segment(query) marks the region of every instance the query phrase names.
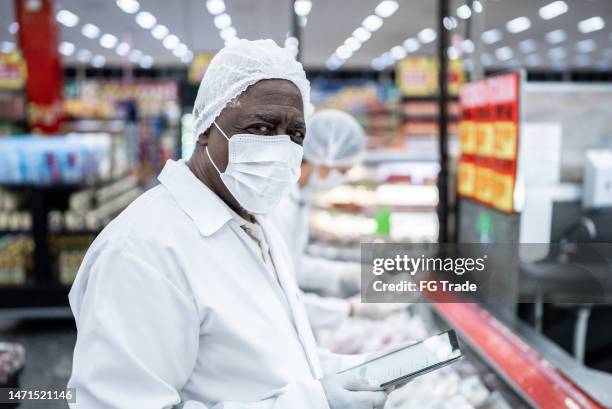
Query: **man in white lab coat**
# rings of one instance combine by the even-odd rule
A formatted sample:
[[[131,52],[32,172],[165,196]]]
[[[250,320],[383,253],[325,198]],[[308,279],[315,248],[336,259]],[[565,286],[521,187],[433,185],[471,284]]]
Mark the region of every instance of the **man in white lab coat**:
[[[361,266],[358,262],[339,261],[310,255],[306,250],[309,238],[309,220],[314,194],[329,190],[344,183],[348,172],[361,161],[365,151],[366,137],[363,129],[356,119],[346,112],[330,109],[325,109],[312,114],[307,123],[308,135],[303,144],[304,158],[301,165],[301,174],[297,184],[293,188],[288,196],[284,197],[269,218],[276,226],[291,252],[299,286],[305,291],[304,300],[311,325],[317,329],[337,326],[353,315],[373,319],[382,319],[405,306],[400,304],[361,303],[357,298],[347,299],[338,298],[348,291],[358,292],[360,285]]]
[[[306,116],[310,108],[309,85],[300,64],[271,40],[237,40],[216,54],[203,78],[194,109],[194,128],[199,143],[190,161],[168,161],[158,178],[161,184],[142,195],[106,227],[89,249],[69,295],[78,330],[70,387],[76,388],[76,402],[70,408],[95,409],[222,409],[304,409],[383,408],[386,396],[374,383],[334,374],[338,367],[356,358],[320,353],[314,340],[282,238],[261,216],[273,208],[298,178]]]

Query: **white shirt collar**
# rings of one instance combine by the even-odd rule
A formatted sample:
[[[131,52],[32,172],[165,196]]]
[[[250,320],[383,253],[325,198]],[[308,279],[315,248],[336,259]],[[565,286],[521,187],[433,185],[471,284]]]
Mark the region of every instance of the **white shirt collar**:
[[[233,213],[245,222],[247,222],[232,211],[222,200],[194,175],[183,160],[176,161],[168,160],[158,177],[161,184],[166,187],[181,208],[195,223],[202,235],[209,236],[213,234],[234,217]]]

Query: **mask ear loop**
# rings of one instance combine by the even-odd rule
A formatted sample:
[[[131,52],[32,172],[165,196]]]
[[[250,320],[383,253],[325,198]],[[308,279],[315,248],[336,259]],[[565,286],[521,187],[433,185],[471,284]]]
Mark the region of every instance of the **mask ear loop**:
[[[216,122],[217,121],[213,121],[213,123],[216,127],[228,141],[229,143],[230,138],[226,135],[224,131],[220,128]]]
[[[213,160],[209,152],[208,147],[208,146],[205,147],[206,151],[207,155],[208,155],[209,159],[219,174],[221,174],[221,173],[219,169]],[[230,140],[225,133],[218,125],[215,120],[213,123],[215,126],[229,142]]]
[[[208,147],[207,145],[205,148],[205,149],[208,156],[215,169],[216,169],[219,174],[221,174],[221,173],[219,169],[213,160],[209,152]]]

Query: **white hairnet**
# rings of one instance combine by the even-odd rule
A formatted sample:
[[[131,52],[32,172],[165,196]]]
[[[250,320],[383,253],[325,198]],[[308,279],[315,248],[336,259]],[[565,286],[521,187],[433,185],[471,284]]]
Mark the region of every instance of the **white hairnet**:
[[[360,160],[365,150],[366,137],[363,129],[356,119],[347,113],[336,110],[322,110],[317,112],[308,120],[306,137],[303,144],[304,158],[313,164],[328,166],[351,166]]]
[[[250,86],[261,80],[268,79],[282,79],[290,81],[297,86],[302,96],[305,118],[309,117],[313,109],[310,100],[310,86],[302,66],[291,54],[289,50],[280,47],[271,39],[250,41],[245,39],[239,39],[231,42],[217,53],[211,61],[201,82],[194,105],[193,114],[194,123],[193,127],[196,138],[208,129],[212,123],[230,101],[237,97]]]

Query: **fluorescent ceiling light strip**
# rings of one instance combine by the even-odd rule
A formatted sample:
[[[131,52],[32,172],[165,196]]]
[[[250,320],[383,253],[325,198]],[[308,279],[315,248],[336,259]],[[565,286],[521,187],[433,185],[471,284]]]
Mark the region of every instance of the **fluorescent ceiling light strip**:
[[[375,7],[374,14],[371,14],[364,18],[360,27],[354,30],[351,37],[347,38],[326,61],[326,67],[331,70],[337,69],[341,66],[360,48],[362,44],[370,39],[373,33],[380,29],[384,23],[384,19],[389,17],[395,13],[399,7],[399,2],[395,0],[383,0]],[[401,46],[397,46],[403,49],[400,52],[397,47],[394,55],[398,56],[403,52],[407,52]],[[372,64],[378,67],[383,65],[382,64]]]

